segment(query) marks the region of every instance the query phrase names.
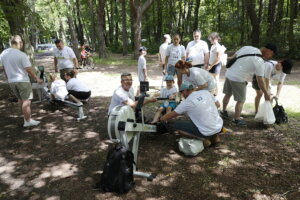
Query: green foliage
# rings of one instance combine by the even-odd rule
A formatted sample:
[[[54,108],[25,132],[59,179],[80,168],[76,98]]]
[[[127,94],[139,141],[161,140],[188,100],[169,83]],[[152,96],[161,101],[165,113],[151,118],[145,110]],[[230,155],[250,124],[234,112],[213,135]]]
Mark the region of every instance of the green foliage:
[[[4,44],[8,43],[8,42],[10,35],[9,30],[9,26],[7,21],[4,17],[4,15],[1,9],[0,10],[0,43],[4,43]]]
[[[116,57],[101,58],[97,57],[93,57],[93,59],[96,64],[109,65],[115,65],[119,66],[124,65],[131,66],[135,66],[137,65],[137,61],[128,57],[118,57],[118,59],[114,58]]]

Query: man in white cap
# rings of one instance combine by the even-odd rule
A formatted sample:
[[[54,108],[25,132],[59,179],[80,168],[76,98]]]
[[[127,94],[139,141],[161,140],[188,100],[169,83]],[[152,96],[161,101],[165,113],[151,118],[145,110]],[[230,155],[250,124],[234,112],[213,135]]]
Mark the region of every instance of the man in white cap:
[[[217,108],[215,104],[215,99],[213,95],[209,91],[205,90],[194,91],[194,87],[192,83],[188,82],[184,82],[180,87],[180,91],[185,99],[175,109],[175,110],[161,117],[160,121],[167,121],[178,116],[182,114],[187,114],[191,120],[178,120],[174,122],[171,126],[175,129],[178,134],[189,137],[194,138],[204,138],[204,146],[208,146],[212,143],[215,143],[220,141],[218,134],[222,131],[223,121],[218,112]]]
[[[164,37],[164,43],[160,45],[159,52],[159,58],[160,66],[162,66],[163,70],[163,72],[166,67],[165,59],[166,57],[167,48],[170,42],[171,42],[171,38],[169,34],[165,34]]]

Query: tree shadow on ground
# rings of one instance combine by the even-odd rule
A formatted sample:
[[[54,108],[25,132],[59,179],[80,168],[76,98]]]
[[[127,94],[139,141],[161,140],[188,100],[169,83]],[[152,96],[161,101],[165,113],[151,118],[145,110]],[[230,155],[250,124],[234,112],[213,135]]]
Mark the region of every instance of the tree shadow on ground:
[[[0,199],[93,199],[137,199],[157,199],[161,200],[176,199],[180,200],[188,198],[192,200],[208,199],[296,199],[300,195],[299,186],[300,175],[299,163],[300,159],[299,134],[300,124],[292,119],[289,125],[268,127],[252,121],[251,117],[245,115],[245,119],[249,124],[247,128],[233,127],[229,121],[225,121],[225,126],[233,131],[229,133],[221,135],[222,141],[218,146],[208,148],[195,157],[186,157],[178,153],[176,140],[179,136],[169,134],[157,135],[142,133],[140,140],[138,165],[139,171],[156,173],[157,177],[151,182],[143,178],[136,178],[136,185],[127,195],[116,195],[112,193],[102,193],[94,187],[102,171],[108,150],[113,144],[108,139],[106,128],[107,124],[106,114],[110,99],[106,97],[96,97],[91,99],[87,111],[88,119],[81,121],[76,121],[76,113],[71,108],[53,109],[47,103],[33,104],[33,118],[41,120],[41,125],[31,128],[22,128],[23,120],[18,114],[17,103],[8,102],[5,98],[1,99],[0,144]],[[147,116],[151,117],[154,110],[151,106],[145,109]]]

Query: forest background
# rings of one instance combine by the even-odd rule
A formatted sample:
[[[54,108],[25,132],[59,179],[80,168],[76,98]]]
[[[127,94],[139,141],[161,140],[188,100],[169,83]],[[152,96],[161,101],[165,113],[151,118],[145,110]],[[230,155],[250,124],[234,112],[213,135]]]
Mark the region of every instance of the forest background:
[[[207,41],[207,36],[213,31],[219,32],[222,39],[221,43],[225,45],[229,51],[233,51],[244,45],[251,45],[259,47],[268,42],[276,43],[280,51],[277,57],[288,57],[296,59],[300,59],[300,42],[299,1],[295,0],[0,0],[0,52],[7,47],[10,35],[21,34],[24,38],[26,45],[24,50],[29,54],[33,54],[31,46],[36,50],[39,43],[52,43],[57,38],[61,38],[79,55],[78,47],[83,44],[88,44],[98,53],[99,57],[106,57],[111,53],[121,53],[125,55],[133,52],[137,53],[140,45],[145,45],[150,53],[157,53],[160,45],[163,41],[163,35],[167,33],[171,34],[178,33],[182,36],[182,44],[186,45],[192,38],[193,31],[199,28],[202,32],[202,39]]]

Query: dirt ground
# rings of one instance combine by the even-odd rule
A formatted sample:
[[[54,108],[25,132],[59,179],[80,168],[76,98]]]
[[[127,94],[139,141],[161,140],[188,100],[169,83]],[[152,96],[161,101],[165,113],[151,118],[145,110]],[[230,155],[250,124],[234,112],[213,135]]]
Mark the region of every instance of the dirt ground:
[[[122,72],[129,71],[133,73],[136,80],[136,66],[129,66],[97,65],[95,70],[85,71],[81,70],[78,77],[87,83],[92,89],[92,97],[84,109],[89,118],[82,121],[76,121],[76,112],[70,108],[52,106],[46,102],[32,104],[33,118],[42,121],[39,126],[31,128],[23,128],[23,119],[20,115],[16,103],[11,101],[9,91],[1,74],[0,89],[0,110],[1,114],[0,127],[0,199],[25,199],[34,200],[38,199],[55,200],[102,200],[106,199],[119,200],[197,200],[201,199],[208,200],[222,199],[243,200],[253,199],[258,200],[296,200],[300,198],[300,122],[294,118],[290,118],[290,124],[266,126],[253,120],[253,110],[245,108],[244,118],[248,123],[247,127],[233,127],[230,122],[225,120],[225,126],[231,132],[221,135],[222,142],[216,146],[208,148],[195,157],[186,157],[178,151],[176,140],[179,136],[169,134],[157,135],[146,133],[141,133],[138,161],[137,165],[140,171],[154,173],[158,176],[151,182],[139,177],[135,178],[136,185],[127,195],[117,195],[113,193],[103,193],[94,187],[101,174],[108,150],[113,144],[108,138],[106,129],[107,118],[105,117],[112,93],[119,83],[119,77]],[[295,112],[299,112],[299,83],[283,88],[282,103]],[[149,73],[151,86],[159,87],[161,83],[161,74],[154,56],[149,58]],[[51,57],[41,56],[37,58],[37,64],[42,64],[46,66],[47,71],[54,71]],[[287,77],[289,82],[299,81],[300,65],[297,61],[293,75]],[[145,108],[147,116],[151,117],[155,104]],[[249,89],[248,102],[253,104],[253,91]],[[220,86],[224,80],[222,76]]]

